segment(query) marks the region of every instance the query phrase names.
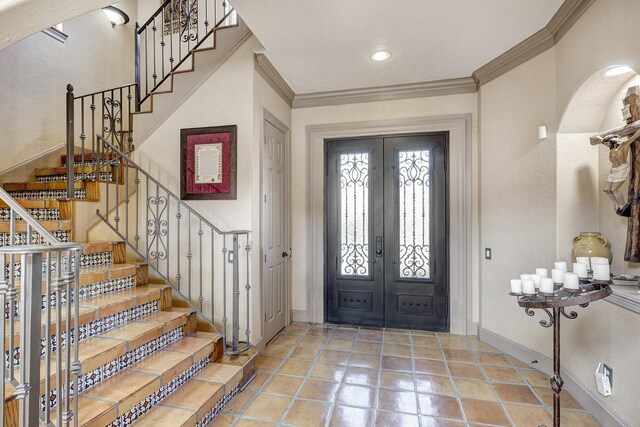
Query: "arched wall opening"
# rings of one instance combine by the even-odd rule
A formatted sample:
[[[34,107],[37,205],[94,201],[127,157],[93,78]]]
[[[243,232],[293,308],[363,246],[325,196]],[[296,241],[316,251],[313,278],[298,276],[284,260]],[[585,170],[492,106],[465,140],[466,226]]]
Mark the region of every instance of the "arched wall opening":
[[[612,271],[620,273],[640,274],[640,265],[624,262],[624,251],[626,239],[627,219],[616,214],[614,206],[609,198],[602,190],[611,166],[608,158],[609,149],[603,145],[593,146],[589,144],[589,137],[600,132],[625,124],[621,113],[622,101],[628,87],[640,84],[640,77],[634,70],[615,76],[607,76],[606,72],[611,66],[594,73],[582,83],[569,102],[562,116],[556,137],[557,145],[556,167],[557,177],[556,183],[557,221],[557,258],[570,260],[573,238],[583,231],[600,231],[611,243],[613,256]],[[626,182],[621,191],[626,195]]]

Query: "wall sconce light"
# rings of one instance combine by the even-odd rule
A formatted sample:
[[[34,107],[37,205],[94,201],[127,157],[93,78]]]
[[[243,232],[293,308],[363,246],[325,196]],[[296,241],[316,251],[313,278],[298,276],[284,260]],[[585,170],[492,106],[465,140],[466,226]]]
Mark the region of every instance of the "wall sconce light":
[[[125,24],[129,22],[129,18],[127,14],[119,8],[112,6],[107,6],[102,9],[105,14],[111,23],[113,28],[117,25],[121,25]]]
[[[538,129],[538,138],[539,140],[543,140],[547,138],[548,137],[547,130],[547,126],[545,125],[540,125]]]

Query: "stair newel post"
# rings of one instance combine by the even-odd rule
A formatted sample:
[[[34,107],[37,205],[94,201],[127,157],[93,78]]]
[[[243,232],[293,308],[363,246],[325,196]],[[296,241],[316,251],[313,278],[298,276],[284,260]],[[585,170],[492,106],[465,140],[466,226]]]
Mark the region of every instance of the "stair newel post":
[[[21,285],[20,289],[22,305],[20,340],[20,349],[22,356],[20,370],[20,383],[16,390],[17,397],[20,409],[20,427],[37,426],[39,422],[40,398],[40,342],[42,287],[42,252],[22,254],[21,259]]]
[[[66,104],[66,111],[67,127],[66,131],[67,135],[67,148],[66,152],[67,156],[67,198],[71,200],[74,196],[74,117],[74,99],[73,86],[69,84],[67,85]]]
[[[135,28],[135,85],[136,83],[135,92],[135,111],[140,112],[141,87],[140,66],[140,42],[139,25],[136,21]]]
[[[239,333],[240,329],[239,320],[240,315],[239,310],[240,297],[239,270],[239,254],[238,233],[233,233],[233,247],[232,260],[233,268],[232,272],[233,278],[233,332],[233,338],[232,348],[233,352],[238,352],[239,346]]]

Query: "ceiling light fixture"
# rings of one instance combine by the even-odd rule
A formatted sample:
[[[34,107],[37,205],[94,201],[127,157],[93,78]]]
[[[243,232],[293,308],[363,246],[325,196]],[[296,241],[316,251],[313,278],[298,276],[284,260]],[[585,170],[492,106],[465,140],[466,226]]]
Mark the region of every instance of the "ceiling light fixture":
[[[380,62],[388,60],[391,56],[391,53],[387,51],[383,50],[380,50],[375,52],[370,55],[370,59],[377,62]]]
[[[630,72],[633,71],[630,67],[626,66],[613,66],[606,71],[605,74],[606,77],[613,77],[622,75]]]
[[[102,9],[105,14],[111,23],[113,28],[117,25],[121,25],[125,24],[129,22],[129,18],[127,14],[119,8],[112,6],[107,6]]]

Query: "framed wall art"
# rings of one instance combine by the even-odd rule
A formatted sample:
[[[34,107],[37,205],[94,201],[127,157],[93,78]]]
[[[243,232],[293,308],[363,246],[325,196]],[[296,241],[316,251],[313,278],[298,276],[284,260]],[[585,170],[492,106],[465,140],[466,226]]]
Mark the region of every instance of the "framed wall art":
[[[236,139],[237,125],[181,129],[181,199],[188,200],[220,199],[233,200],[237,198],[236,186],[237,182],[236,170],[237,164],[237,144]]]

